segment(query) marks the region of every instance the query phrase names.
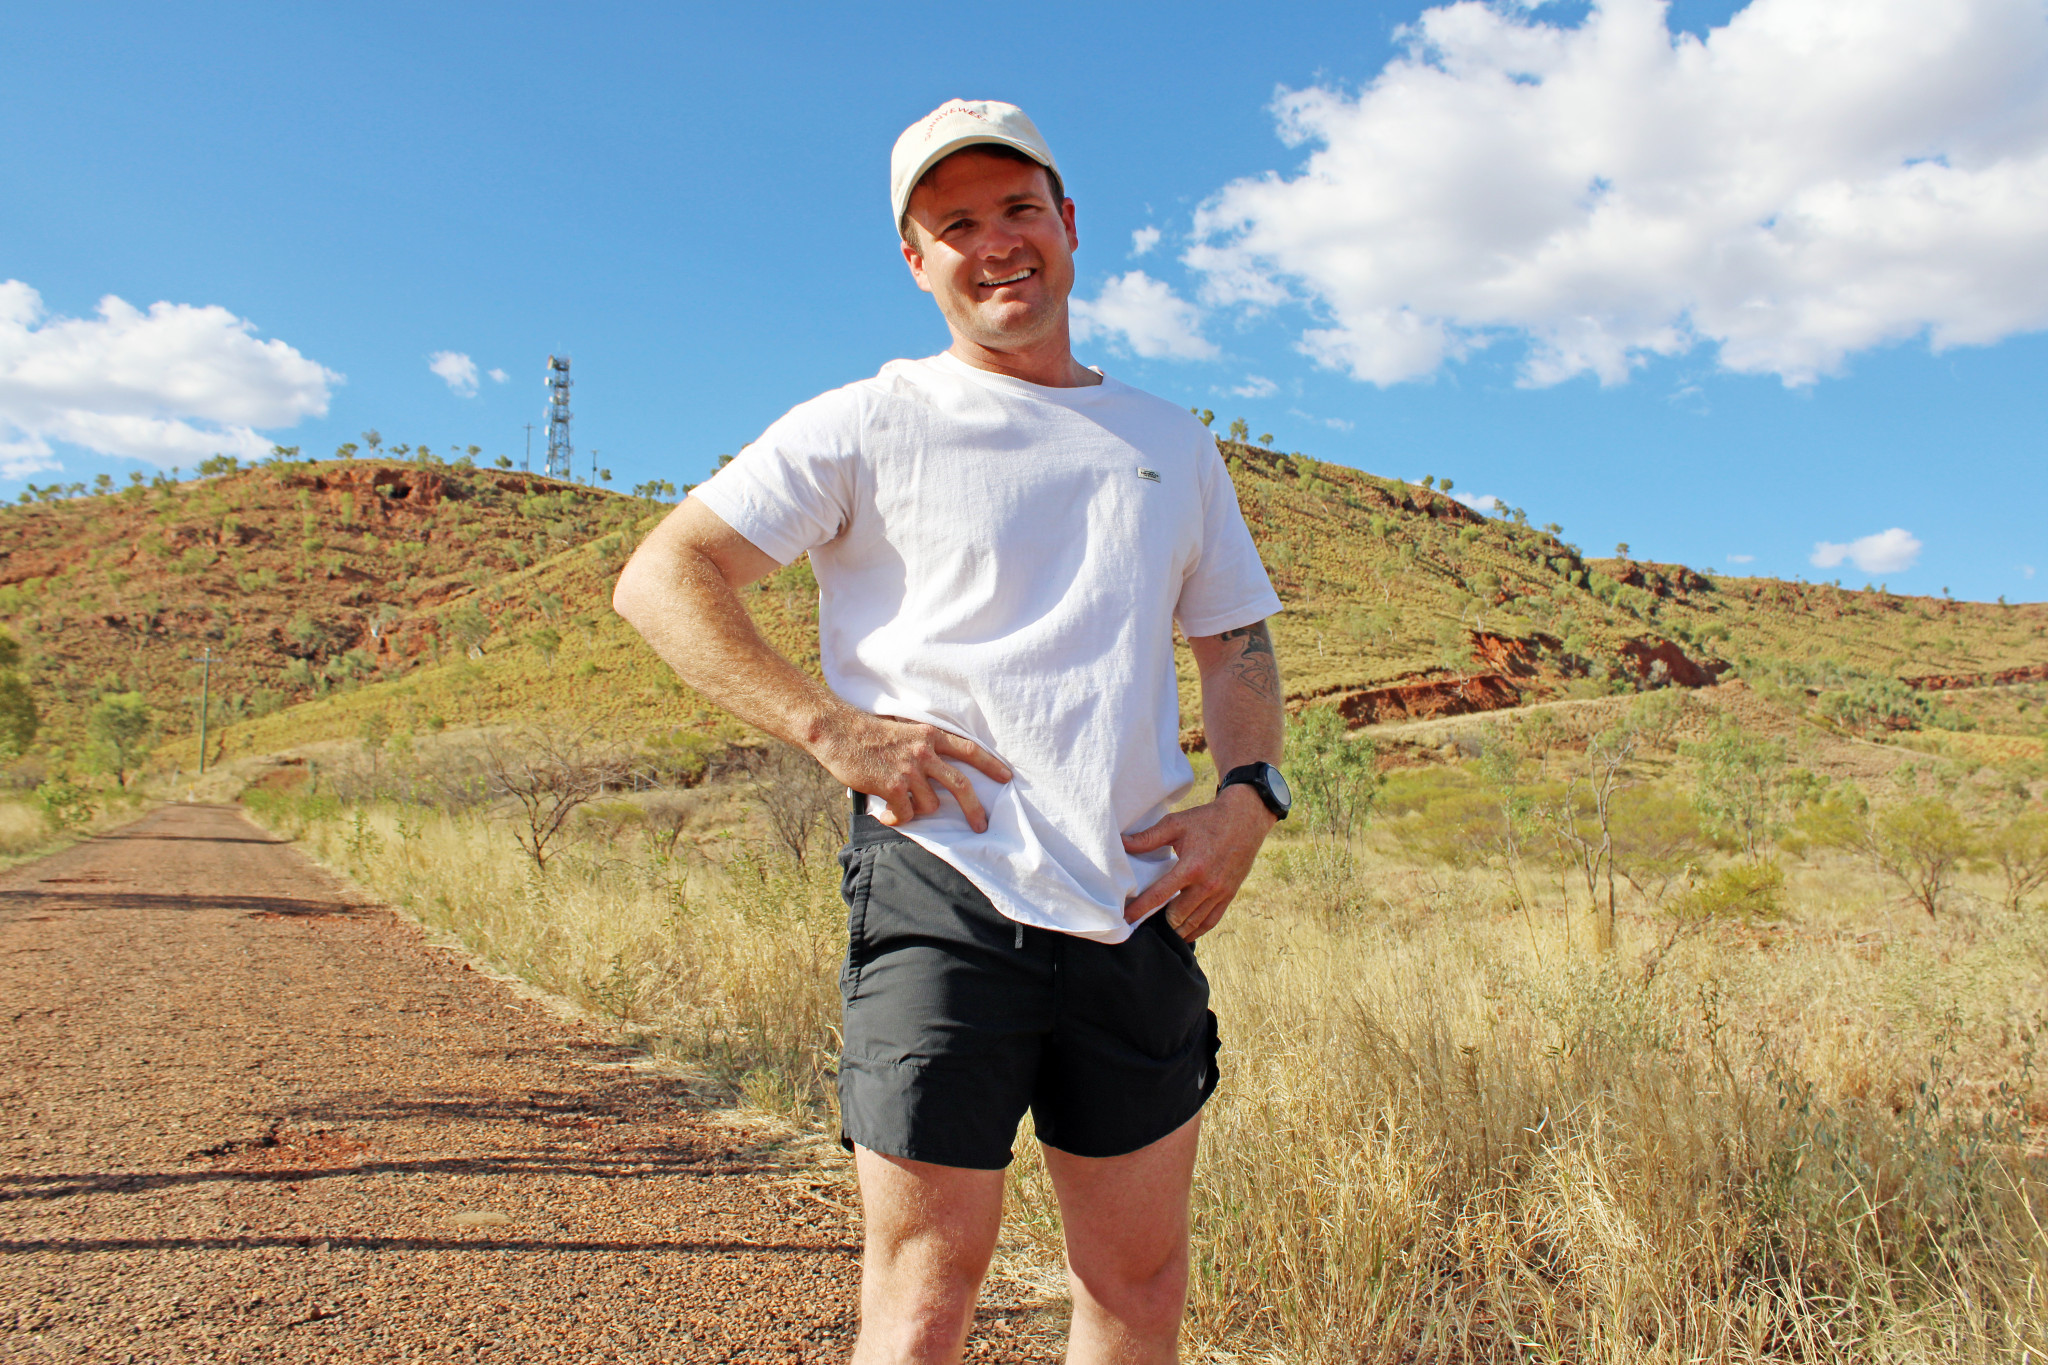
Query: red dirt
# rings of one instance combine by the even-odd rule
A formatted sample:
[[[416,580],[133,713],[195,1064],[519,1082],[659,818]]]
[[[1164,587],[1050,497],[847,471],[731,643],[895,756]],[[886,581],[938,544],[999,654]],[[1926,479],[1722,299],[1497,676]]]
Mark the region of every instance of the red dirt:
[[[1478,674],[1462,677],[1447,677],[1334,694],[1335,707],[1351,726],[1360,726],[1390,721],[1462,715],[1514,707],[1521,703],[1521,693],[1509,678],[1500,674]]]
[[[1903,680],[1908,687],[1918,690],[1956,690],[2048,680],[2048,663],[2014,668],[1988,674],[1933,675]]]
[[[176,807],[0,877],[0,993],[9,1017],[0,1052],[0,1359],[48,1361],[812,1361],[843,1358],[849,1346],[857,1238],[839,1186],[823,1171],[716,1121],[677,1082],[631,1068],[633,1053],[513,996],[226,808]],[[1056,1359],[1022,1307],[986,1308],[969,1359]]]
[[[1561,649],[1561,642],[1554,637],[1539,633],[1524,639],[1474,631],[1470,635],[1474,658],[1501,673],[1520,678],[1533,678],[1539,674],[1542,654],[1546,652],[1554,653]]]
[[[1664,666],[1665,675],[1672,684],[1688,688],[1711,686],[1729,666],[1726,662],[1716,660],[1703,664],[1690,659],[1679,646],[1669,640],[1645,638],[1627,640],[1618,648],[1618,653],[1631,662],[1639,679],[1649,680],[1660,663]]]

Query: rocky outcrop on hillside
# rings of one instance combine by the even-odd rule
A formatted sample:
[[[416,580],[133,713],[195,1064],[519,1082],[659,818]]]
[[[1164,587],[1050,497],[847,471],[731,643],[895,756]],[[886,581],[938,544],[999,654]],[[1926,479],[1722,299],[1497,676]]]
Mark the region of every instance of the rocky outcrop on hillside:
[[[2007,669],[1991,673],[1933,675],[1903,679],[1905,685],[1916,690],[1929,691],[1957,690],[2043,681],[2048,681],[2048,663]]]
[[[1725,660],[1699,662],[1692,659],[1675,643],[1667,639],[1641,637],[1624,641],[1617,651],[1633,668],[1638,680],[1654,684],[1660,681],[1689,689],[1712,685],[1730,666]]]

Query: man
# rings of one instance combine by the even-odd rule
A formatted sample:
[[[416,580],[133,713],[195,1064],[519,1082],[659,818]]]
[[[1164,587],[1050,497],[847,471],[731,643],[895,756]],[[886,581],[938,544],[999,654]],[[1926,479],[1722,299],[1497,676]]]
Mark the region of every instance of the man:
[[[1078,364],[1068,342],[1076,221],[1051,152],[1024,113],[1004,103],[951,101],[905,132],[892,155],[892,201],[906,263],[950,328],[951,348],[799,405],[692,495],[646,539],[620,578],[614,604],[690,685],[761,729],[804,748],[855,794],[854,836],[842,859],[850,918],[840,1090],[842,1139],[854,1153],[866,1219],[858,1362],[957,1360],[999,1229],[1004,1175],[1018,1121],[1029,1107],[1061,1208],[1073,1298],[1071,1361],[1172,1361],[1186,1290],[1189,1193],[1201,1108],[1218,1081],[1208,990],[1191,943],[1216,925],[1289,797],[1279,774],[1282,694],[1265,618],[1278,609],[1210,433],[1179,409]],[[756,632],[735,590],[809,551],[819,583],[823,687],[775,653]],[[1206,737],[1225,782],[1210,802],[1173,814],[1192,777],[1180,748],[1172,627],[1179,622],[1200,669]]]

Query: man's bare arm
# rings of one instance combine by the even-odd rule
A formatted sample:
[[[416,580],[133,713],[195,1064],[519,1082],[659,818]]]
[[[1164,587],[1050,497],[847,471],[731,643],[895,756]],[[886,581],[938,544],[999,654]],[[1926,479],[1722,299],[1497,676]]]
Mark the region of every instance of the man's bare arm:
[[[831,774],[853,789],[882,797],[889,805],[888,823],[899,823],[940,808],[935,786],[951,791],[977,831],[987,820],[968,778],[947,760],[963,761],[999,781],[1010,780],[1007,767],[972,741],[931,726],[859,712],[785,659],[760,635],[737,592],[778,567],[775,562],[695,498],[686,498],[640,545],[620,576],[612,604],[687,684],[736,716],[811,753]]]
[[[1201,679],[1205,736],[1219,776],[1245,764],[1263,761],[1279,765],[1282,757],[1284,722],[1282,689],[1273,643],[1265,621],[1214,636],[1191,638],[1190,645]]]
[[[1134,922],[1164,904],[1175,928],[1185,938],[1194,940],[1217,924],[1251,868],[1259,848],[1276,819],[1253,790],[1241,784],[1224,790],[1208,803],[1170,814],[1150,828],[1125,836],[1124,845],[1132,854],[1173,846],[1177,855],[1176,866],[1128,905],[1125,919]],[[1283,693],[1269,630],[1263,620],[1255,625],[1189,640],[1201,680],[1205,734],[1219,777],[1236,767],[1260,761],[1280,764],[1284,731]]]

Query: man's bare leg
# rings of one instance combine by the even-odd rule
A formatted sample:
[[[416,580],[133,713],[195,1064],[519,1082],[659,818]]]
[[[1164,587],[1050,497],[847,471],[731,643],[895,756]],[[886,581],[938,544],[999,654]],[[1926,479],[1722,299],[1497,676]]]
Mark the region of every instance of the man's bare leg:
[[[1003,1171],[949,1167],[879,1154],[856,1146],[856,1164],[865,1218],[859,1332],[853,1356],[854,1365],[919,1365],[959,1360],[1000,1226],[1004,1184]]]
[[[1138,1151],[1115,1158],[1083,1158],[1049,1148],[1043,1150],[1058,1199],[1064,1230],[1074,1311],[1067,1356],[1070,1365],[1167,1365],[1176,1360],[1179,1329],[1185,1306],[1189,1258],[1189,1198],[1200,1125],[1199,1114],[1175,1132]]]

